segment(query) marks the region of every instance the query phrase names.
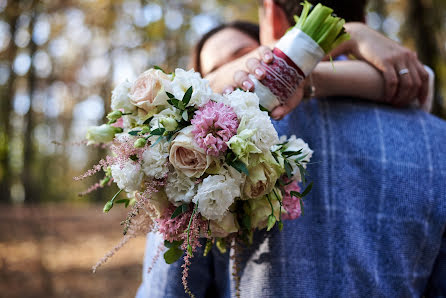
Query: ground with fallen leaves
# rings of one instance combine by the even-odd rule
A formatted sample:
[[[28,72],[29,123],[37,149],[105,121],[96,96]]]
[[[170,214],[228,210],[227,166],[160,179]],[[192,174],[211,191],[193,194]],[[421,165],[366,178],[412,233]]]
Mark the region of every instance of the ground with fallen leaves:
[[[96,205],[51,205],[32,207],[15,207],[0,205],[0,297],[20,297],[134,297],[141,279],[145,239],[142,235],[132,240],[95,274],[91,273],[91,267],[122,238],[122,228],[119,223],[125,218],[127,211],[123,208],[113,208],[109,214],[102,214],[102,206]]]

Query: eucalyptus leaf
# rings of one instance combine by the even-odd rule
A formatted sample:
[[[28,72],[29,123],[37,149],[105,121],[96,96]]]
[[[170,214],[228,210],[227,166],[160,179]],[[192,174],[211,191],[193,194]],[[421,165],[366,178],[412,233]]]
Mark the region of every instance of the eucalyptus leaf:
[[[157,128],[151,131],[150,133],[151,135],[155,135],[160,136],[164,134],[165,130],[166,129],[162,127],[158,127],[160,128]]]
[[[164,242],[164,246],[167,248],[179,247],[183,242],[183,240],[176,241],[170,242],[166,240]]]
[[[164,253],[164,257],[165,261],[167,264],[171,264],[175,262],[183,256],[184,253],[185,252],[177,247],[172,247],[174,248],[171,248]]]
[[[153,68],[161,71],[166,74],[166,72],[160,67],[156,65],[154,65]]]
[[[238,159],[235,160],[231,161],[230,161],[229,165],[230,165],[235,168],[238,172],[243,173],[248,176],[249,174],[248,168],[247,168],[246,164],[242,161]]]
[[[134,131],[129,131],[128,134],[134,136],[138,135],[139,132],[141,132],[141,130],[132,130]]]
[[[304,197],[311,191],[313,184],[313,182],[311,182],[306,188],[302,194],[302,197]]]
[[[184,110],[182,114],[182,119],[183,117],[184,121],[188,121],[188,111],[186,110]]]
[[[183,213],[187,212],[189,210],[189,206],[188,204],[184,204],[179,206],[174,210],[174,211],[171,216],[171,219],[173,219]]]
[[[193,90],[192,86],[188,88],[183,97],[182,102],[183,103],[185,107],[189,104],[193,91]]]
[[[287,177],[290,179],[292,178],[292,168],[290,164],[287,160],[284,160],[284,165]]]

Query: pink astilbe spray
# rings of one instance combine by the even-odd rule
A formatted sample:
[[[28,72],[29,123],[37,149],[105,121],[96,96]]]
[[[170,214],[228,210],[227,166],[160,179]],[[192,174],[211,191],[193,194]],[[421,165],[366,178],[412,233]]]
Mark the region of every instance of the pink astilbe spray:
[[[192,210],[186,211],[188,212],[183,213],[172,219],[171,217],[176,208],[174,205],[170,205],[161,216],[160,218],[156,220],[158,226],[158,230],[162,235],[164,240],[171,242],[181,240],[184,232],[187,229],[190,218],[192,214]]]
[[[283,196],[283,206],[287,213],[282,215],[282,218],[288,220],[292,220],[297,218],[301,216],[301,205],[300,201],[301,199],[290,195],[290,192],[293,191],[300,192],[301,189],[298,184],[297,181],[294,181],[284,187],[285,192]]]
[[[186,253],[183,258],[184,260],[182,275],[182,281],[185,292],[191,297],[195,297],[189,288],[187,280],[189,268],[191,261],[190,261],[193,256],[193,252],[195,252],[199,246],[201,248],[201,244],[199,241],[200,234],[200,230],[204,230],[207,226],[207,222],[202,219],[198,213],[193,213],[188,217],[191,222],[189,230],[189,235],[187,230],[182,234],[182,238],[184,241],[181,247]],[[191,247],[191,251],[188,250],[188,245],[192,246]],[[190,217],[193,216],[193,218]]]
[[[214,156],[217,156],[227,150],[227,146],[226,142],[234,135],[237,133],[238,124],[237,116],[231,107],[224,105],[226,104],[210,101],[197,111],[191,121],[194,127],[192,132],[195,136],[194,138],[196,142],[202,149],[206,150],[206,154]]]

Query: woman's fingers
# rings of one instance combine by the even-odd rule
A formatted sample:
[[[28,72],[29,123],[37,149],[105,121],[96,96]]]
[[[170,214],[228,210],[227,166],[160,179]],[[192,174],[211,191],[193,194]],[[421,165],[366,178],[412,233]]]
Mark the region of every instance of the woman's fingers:
[[[240,70],[236,72],[235,71],[233,79],[237,86],[241,88],[246,91],[253,91],[254,87],[254,83],[249,79],[248,74],[247,72]]]
[[[255,58],[249,58],[246,62],[246,66],[249,72],[250,73],[254,75],[258,80],[261,80],[265,78],[266,72],[264,68],[259,60]]]
[[[273,58],[273,53],[271,49],[265,46],[261,46],[258,48],[258,52],[262,61],[268,64],[272,62]]]
[[[234,91],[235,89],[235,87],[230,85],[228,86],[227,86],[224,88],[222,93],[224,94],[228,94]]]

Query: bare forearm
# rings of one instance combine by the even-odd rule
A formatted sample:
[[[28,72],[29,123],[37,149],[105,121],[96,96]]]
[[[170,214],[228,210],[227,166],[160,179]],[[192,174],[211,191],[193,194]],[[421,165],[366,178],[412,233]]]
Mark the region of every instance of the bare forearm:
[[[357,97],[377,101],[383,101],[384,85],[384,81],[380,72],[366,62],[360,61],[336,61],[332,64],[331,62],[320,62],[313,72],[312,77],[314,88],[315,86],[316,97],[337,96],[346,96]]]

